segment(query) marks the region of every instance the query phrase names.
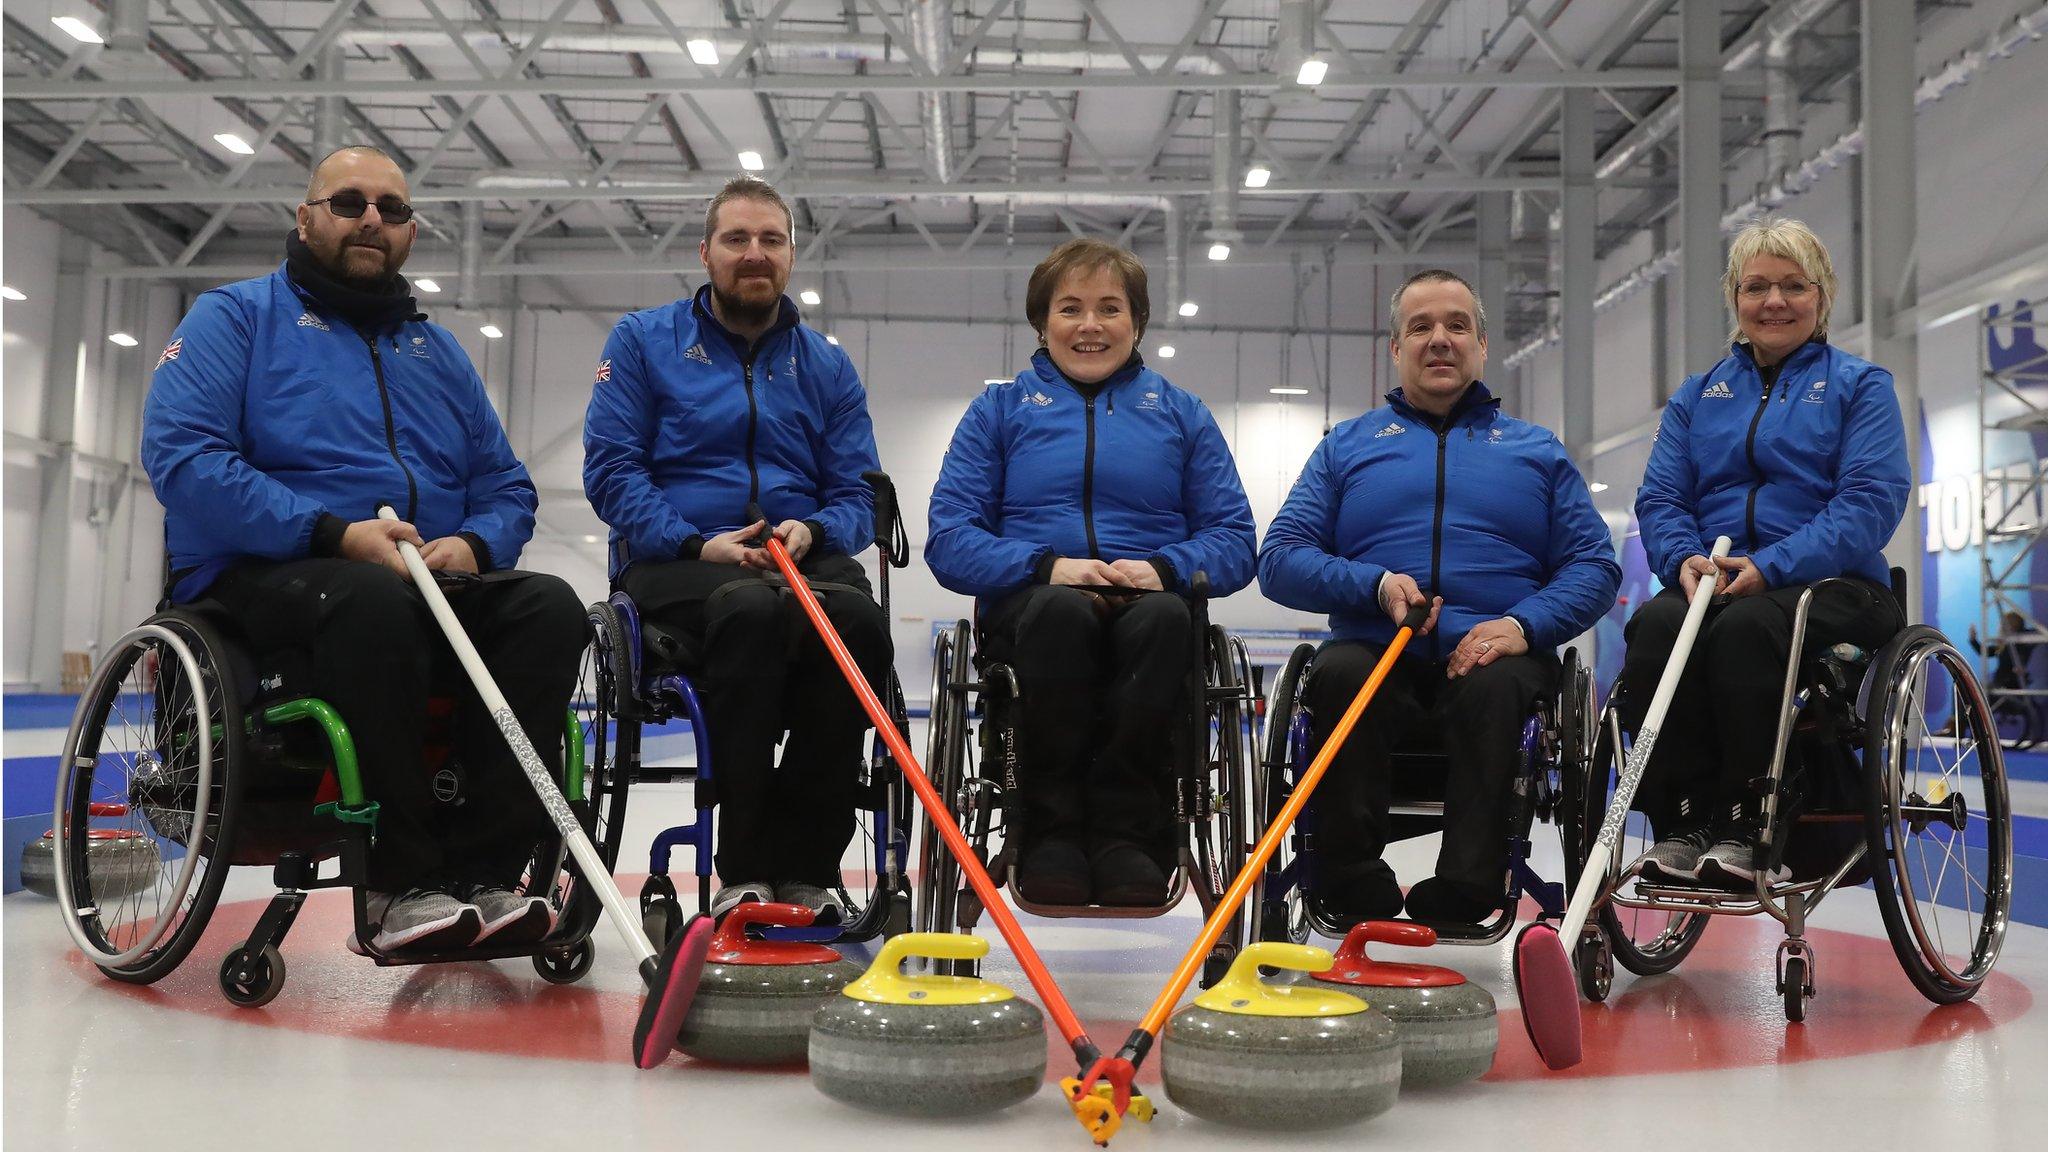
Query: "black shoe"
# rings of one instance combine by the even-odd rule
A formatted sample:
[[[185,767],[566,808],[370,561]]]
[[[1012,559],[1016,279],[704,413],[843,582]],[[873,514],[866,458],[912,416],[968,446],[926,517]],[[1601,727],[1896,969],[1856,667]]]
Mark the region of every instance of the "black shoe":
[[[1467,882],[1434,875],[1417,883],[1409,891],[1406,903],[1408,915],[1412,920],[1448,924],[1479,924],[1491,918],[1502,907],[1502,894]]]
[[[1088,904],[1090,892],[1090,870],[1087,856],[1078,845],[1069,841],[1046,836],[1025,850],[1018,866],[1018,885],[1024,899],[1037,904],[1072,906]]]
[[[1138,846],[1127,841],[1113,841],[1096,850],[1091,861],[1094,901],[1102,905],[1148,907],[1164,904],[1168,890],[1167,876],[1153,857]]]
[[[1337,870],[1318,878],[1312,896],[1326,918],[1342,921],[1356,921],[1391,918],[1400,915],[1403,907],[1403,896],[1393,871],[1383,860],[1372,860],[1363,865]]]

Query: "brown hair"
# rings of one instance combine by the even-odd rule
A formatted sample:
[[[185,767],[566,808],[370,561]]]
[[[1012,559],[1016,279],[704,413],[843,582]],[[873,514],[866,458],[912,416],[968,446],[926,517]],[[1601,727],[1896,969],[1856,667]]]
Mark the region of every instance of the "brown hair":
[[[718,214],[721,207],[728,202],[737,199],[749,199],[772,204],[782,210],[787,221],[791,240],[795,238],[793,214],[785,200],[769,183],[756,177],[744,175],[730,179],[710,201],[705,218],[703,239],[708,243],[716,232]]]
[[[1486,336],[1486,316],[1483,301],[1479,300],[1476,291],[1466,279],[1455,272],[1439,267],[1418,272],[1411,276],[1392,294],[1389,304],[1389,310],[1397,335],[1400,331],[1401,303],[1407,289],[1422,283],[1454,283],[1464,286],[1473,297],[1475,305],[1475,320],[1478,337],[1482,339]]]
[[[1045,334],[1052,298],[1059,285],[1071,272],[1095,272],[1106,267],[1114,270],[1120,279],[1131,310],[1137,338],[1142,339],[1149,320],[1149,302],[1147,273],[1142,263],[1128,251],[1102,240],[1090,238],[1076,238],[1059,245],[1033,271],[1028,282],[1026,301],[1027,320],[1042,339]]]

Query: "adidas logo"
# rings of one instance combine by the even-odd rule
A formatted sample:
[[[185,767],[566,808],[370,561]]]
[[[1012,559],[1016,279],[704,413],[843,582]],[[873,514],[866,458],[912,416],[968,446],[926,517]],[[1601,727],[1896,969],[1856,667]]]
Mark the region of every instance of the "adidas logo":
[[[332,331],[328,324],[309,313],[303,313],[296,322],[299,327],[310,328],[324,332]]]
[[[1733,398],[1733,392],[1725,381],[1720,381],[1713,384],[1701,392],[1701,398]]]
[[[713,362],[701,343],[692,345],[684,354],[686,359],[692,360],[710,366]]]
[[[1398,423],[1391,423],[1374,435],[1374,438],[1382,438],[1405,433],[1406,430],[1404,426]]]

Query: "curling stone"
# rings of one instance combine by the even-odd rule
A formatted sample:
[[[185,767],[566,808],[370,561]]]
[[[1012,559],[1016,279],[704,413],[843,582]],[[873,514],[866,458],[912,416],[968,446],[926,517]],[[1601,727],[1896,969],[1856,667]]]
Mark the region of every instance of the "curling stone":
[[[157,880],[161,858],[154,840],[133,830],[93,829],[88,832],[86,871],[93,889],[91,900],[119,899],[149,889]],[[19,866],[22,883],[29,891],[52,898],[57,891],[54,833],[46,831],[42,836],[25,844]]]
[[[1351,988],[1397,1025],[1402,1047],[1402,1084],[1408,1088],[1449,1086],[1479,1077],[1491,1067],[1498,1039],[1495,1001],[1489,992],[1454,971],[1439,966],[1381,961],[1367,956],[1366,945],[1375,943],[1424,948],[1436,943],[1436,931],[1426,926],[1407,922],[1369,921],[1355,925],[1341,945],[1329,970],[1315,974],[1315,979]]]
[[[1161,1066],[1168,1098],[1195,1116],[1220,1123],[1272,1130],[1299,1130],[1332,1127],[1373,1117],[1393,1106],[1401,1082],[1402,1054],[1394,1024],[1357,997],[1311,985],[1269,985],[1257,978],[1260,965],[1311,972],[1329,968],[1333,957],[1322,948],[1281,943],[1253,943],[1240,953],[1224,978],[1171,1018],[1162,1041]]]
[[[910,955],[950,960],[978,960],[989,952],[988,940],[970,935],[906,932],[887,941],[866,974],[815,1013],[808,1053],[813,1082],[826,1096],[865,1109],[902,1115],[955,1117],[996,1111],[1030,1098],[1044,1081],[1047,1058],[1043,1019],[1038,1008],[998,985],[973,977],[903,974],[901,964]]]
[[[709,945],[703,969],[690,1008],[677,1033],[676,1047],[692,1057],[709,1061],[744,1064],[796,1063],[806,1058],[811,1019],[819,1007],[862,973],[860,967],[822,944],[764,939],[748,934],[753,926],[803,926],[812,923],[813,911],[800,905],[746,902],[728,911]]]

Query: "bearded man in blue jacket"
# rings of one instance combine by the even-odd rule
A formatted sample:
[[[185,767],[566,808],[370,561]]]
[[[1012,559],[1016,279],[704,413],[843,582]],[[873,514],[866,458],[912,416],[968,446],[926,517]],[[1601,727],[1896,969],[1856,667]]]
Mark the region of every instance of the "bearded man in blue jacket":
[[[1429,615],[1340,752],[1315,800],[1317,846],[1313,898],[1335,919],[1385,918],[1401,912],[1404,896],[1381,854],[1389,838],[1390,749],[1418,723],[1440,725],[1448,761],[1443,842],[1434,876],[1416,882],[1404,900],[1411,919],[1452,924],[1477,923],[1499,908],[1505,888],[1508,811],[1523,725],[1535,700],[1552,689],[1557,670],[1554,648],[1589,628],[1612,604],[1621,579],[1609,532],[1593,504],[1589,489],[1553,433],[1505,415],[1480,379],[1487,358],[1483,307],[1462,277],[1432,269],[1411,277],[1393,297],[1390,348],[1401,382],[1382,407],[1340,424],[1317,446],[1268,532],[1259,559],[1260,587],[1269,598],[1296,609],[1329,613],[1332,637],[1315,656],[1304,693],[1317,747],[1325,741],[1412,606],[1429,606]]]
[[[822,334],[803,325],[796,305],[783,294],[794,264],[792,213],[770,184],[743,176],[728,183],[709,205],[700,252],[710,282],[694,296],[623,317],[604,348],[586,418],[584,482],[592,507],[611,528],[611,577],[646,618],[674,627],[696,646],[722,820],[715,864],[723,885],[711,907],[719,913],[746,899],[802,904],[833,924],[843,918],[839,862],[852,834],[865,714],[822,643],[776,581],[761,535],[772,530],[811,582],[838,586],[821,590],[825,611],[868,679],[880,691],[893,657],[887,626],[856,556],[874,541],[873,501],[862,474],[879,466],[864,389],[848,357]],[[774,749],[784,730],[790,734],[778,767]]]
[[[576,594],[560,578],[513,569],[533,530],[537,492],[510,447],[478,375],[455,337],[420,314],[400,272],[417,232],[404,175],[382,151],[349,146],[318,164],[278,271],[202,294],[158,360],[145,406],[141,458],[164,509],[171,601],[220,604],[255,650],[305,652],[308,682],[288,686],[329,702],[352,730],[365,792],[381,806],[367,865],[368,907],[378,949],[446,949],[539,940],[553,925],[548,901],[516,892],[529,857],[552,825],[413,586],[396,546],[403,539],[420,547],[427,566],[453,583],[449,599],[541,756],[559,772],[565,715],[586,633]],[[462,802],[436,827],[431,778],[423,769],[429,691],[437,683],[458,694],[451,758],[463,768]],[[399,511],[398,522],[376,518],[383,503]]]

